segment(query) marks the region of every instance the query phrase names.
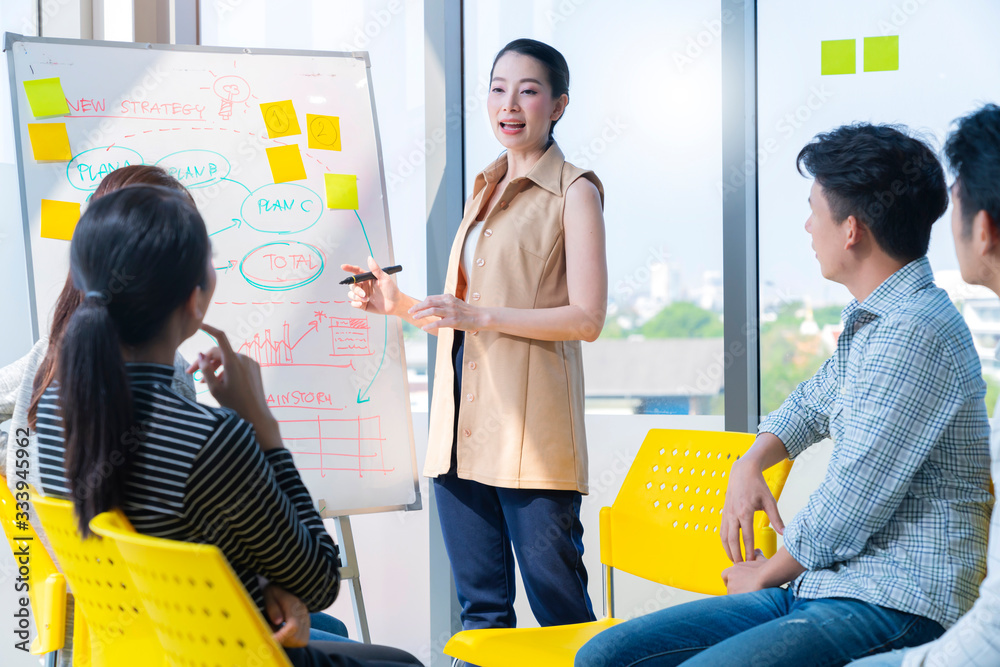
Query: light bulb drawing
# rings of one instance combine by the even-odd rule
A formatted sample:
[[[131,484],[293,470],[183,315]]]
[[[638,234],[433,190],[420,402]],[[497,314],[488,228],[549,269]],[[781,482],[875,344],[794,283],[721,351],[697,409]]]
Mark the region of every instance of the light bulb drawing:
[[[250,88],[248,83],[241,77],[234,75],[228,75],[217,78],[213,86],[213,91],[222,101],[218,115],[224,120],[229,120],[233,114],[233,104],[245,102],[250,97]]]

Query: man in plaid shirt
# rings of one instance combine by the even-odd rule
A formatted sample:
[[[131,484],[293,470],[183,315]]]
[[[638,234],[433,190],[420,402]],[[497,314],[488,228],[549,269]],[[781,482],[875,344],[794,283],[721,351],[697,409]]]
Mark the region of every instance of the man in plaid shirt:
[[[1000,148],[1000,106],[989,104],[957,121],[958,127],[950,136],[944,149],[956,177],[952,190],[953,199],[952,230],[963,280],[969,283],[984,285],[1000,296]],[[917,648],[881,654],[852,663],[852,667],[992,667],[1000,664],[1000,506],[995,506],[992,514],[986,578],[974,607],[937,640]],[[991,435],[993,485],[1000,484],[1000,414],[995,407],[993,430]]]
[[[598,635],[577,654],[577,667],[699,665],[843,665],[864,656],[934,640],[971,607],[983,574],[989,512],[989,433],[980,363],[967,327],[943,290],[936,288],[926,255],[932,225],[948,207],[942,167],[927,145],[894,127],[856,124],[820,135],[799,153],[798,164],[814,177],[807,226],[823,276],[846,286],[855,298],[842,312],[844,327],[834,355],[761,423],[755,445],[732,467],[721,529],[724,548],[735,564],[723,573],[730,595],[680,605],[621,624]],[[835,441],[825,479],[786,528],[761,474],[765,469],[827,437]],[[785,544],[769,561],[754,550],[752,523],[755,510],[765,510]],[[748,559],[741,559],[741,535]]]

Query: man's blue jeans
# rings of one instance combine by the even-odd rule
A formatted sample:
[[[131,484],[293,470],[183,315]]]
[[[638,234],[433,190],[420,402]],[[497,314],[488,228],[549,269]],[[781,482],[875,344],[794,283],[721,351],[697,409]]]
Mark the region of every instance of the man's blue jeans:
[[[710,598],[676,606],[634,619],[604,631],[581,648],[576,657],[575,667],[665,667],[684,663],[686,667],[796,665],[815,667],[843,665],[862,657],[896,649],[919,645],[937,638],[944,631],[941,625],[927,618],[844,598],[811,600],[797,598],[787,589],[772,588],[752,593]]]

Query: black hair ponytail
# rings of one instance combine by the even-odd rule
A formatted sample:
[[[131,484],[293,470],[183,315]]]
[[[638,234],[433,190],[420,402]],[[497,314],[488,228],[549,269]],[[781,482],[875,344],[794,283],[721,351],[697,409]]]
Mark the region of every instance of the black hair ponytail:
[[[210,244],[203,220],[186,194],[158,186],[129,186],[92,202],[78,224],[71,245],[71,272],[76,288],[84,292],[84,300],[71,317],[64,333],[56,371],[65,442],[65,471],[82,535],[88,535],[90,518],[121,505],[137,440],[134,404],[121,348],[146,344],[161,335],[169,318],[197,286],[207,286]]]
[[[81,534],[89,535],[89,520],[99,513],[121,505],[130,452],[125,437],[133,424],[133,400],[120,347],[120,338],[103,297],[87,296],[71,317],[64,335],[59,361],[58,374],[66,448],[65,471],[70,484]]]

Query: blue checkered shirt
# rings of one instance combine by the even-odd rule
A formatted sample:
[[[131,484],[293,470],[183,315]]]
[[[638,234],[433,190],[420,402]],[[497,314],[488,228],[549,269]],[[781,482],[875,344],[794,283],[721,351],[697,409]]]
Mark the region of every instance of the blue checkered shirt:
[[[806,598],[846,597],[927,617],[948,627],[971,607],[985,573],[987,533],[992,497],[988,492],[990,464],[989,431],[980,363],[968,328],[944,291],[935,286],[928,259],[922,257],[898,270],[861,303],[854,301],[841,313],[844,326],[835,353],[812,378],[800,384],[779,409],[767,416],[758,429],[780,437],[792,459],[823,438],[833,438],[834,446],[825,478],[804,507],[785,528],[784,547],[807,570],[791,584],[796,596]]]

